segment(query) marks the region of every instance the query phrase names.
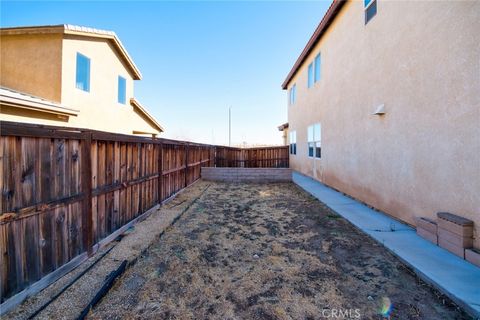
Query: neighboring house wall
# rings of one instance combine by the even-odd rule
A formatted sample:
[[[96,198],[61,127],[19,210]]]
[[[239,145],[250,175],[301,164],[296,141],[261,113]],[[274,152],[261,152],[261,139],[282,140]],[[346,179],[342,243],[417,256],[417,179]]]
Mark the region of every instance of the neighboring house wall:
[[[0,120],[84,128],[127,134],[140,133],[145,135],[160,134],[158,127],[142,112],[131,105],[130,99],[134,97],[134,79],[139,79],[121,56],[111,40],[95,34],[88,36],[63,33],[63,29],[45,27],[47,32],[55,31],[58,33],[42,34],[1,34],[1,68],[0,85],[7,88],[55,102],[61,103],[65,107],[80,111],[77,116],[61,117],[45,113],[12,107],[2,106]],[[76,88],[77,52],[90,59],[90,87],[88,92]],[[118,103],[118,75],[126,79],[126,95],[125,104]]]
[[[133,109],[130,103],[134,90],[134,79],[115,51],[110,42],[103,39],[95,39],[66,35],[63,44],[62,63],[63,67],[62,88],[62,104],[81,111],[77,119],[72,119],[72,124],[78,127],[86,127],[94,129],[120,133],[132,134],[133,130],[154,133],[158,133],[149,123],[144,121]],[[76,61],[77,51],[90,59],[90,91],[88,92],[76,88]],[[118,103],[118,75],[126,79],[126,104]]]
[[[61,86],[62,34],[45,34],[43,35],[2,35],[0,42],[0,69],[1,67],[0,85],[6,87],[38,96],[51,101],[60,102],[61,96]]]
[[[284,146],[288,145],[288,136],[289,130],[290,129],[286,128],[282,130],[282,140]]]
[[[448,211],[473,220],[475,224],[475,246],[480,249],[480,42],[480,1],[444,1],[434,2],[378,1],[378,14],[365,26],[363,1],[349,1],[344,6],[324,35],[288,85],[288,90],[296,82],[296,103],[288,107],[289,131],[296,131],[297,155],[290,155],[290,166],[410,224],[415,224],[414,216],[436,218],[437,211]],[[322,159],[309,158],[307,146],[307,126],[321,122]],[[307,67],[321,51],[321,80],[307,89]],[[382,116],[372,115],[377,106],[385,103],[386,114]]]

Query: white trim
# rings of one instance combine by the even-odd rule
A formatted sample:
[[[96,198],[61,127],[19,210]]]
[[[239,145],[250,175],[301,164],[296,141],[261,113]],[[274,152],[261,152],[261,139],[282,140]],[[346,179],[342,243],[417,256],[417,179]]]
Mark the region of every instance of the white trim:
[[[77,116],[80,111],[64,107],[60,104],[33,96],[17,91],[9,89],[4,87],[0,87],[0,104],[8,106],[15,107],[49,113],[60,115],[69,116]]]
[[[365,5],[364,3],[364,11],[365,11],[377,0],[370,0],[369,4],[366,6]]]

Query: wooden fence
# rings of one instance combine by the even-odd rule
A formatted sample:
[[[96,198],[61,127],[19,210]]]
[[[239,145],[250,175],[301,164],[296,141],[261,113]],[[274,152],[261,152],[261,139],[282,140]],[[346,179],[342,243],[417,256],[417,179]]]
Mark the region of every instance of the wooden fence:
[[[266,168],[272,167],[277,168],[289,168],[289,151],[288,147],[277,147],[243,148],[220,147],[216,146],[216,167],[234,167],[257,168],[265,167]]]
[[[200,167],[205,166],[264,167],[288,167],[288,147],[277,147],[246,149],[239,149],[163,139],[154,139],[79,129],[0,122],[0,187],[1,193],[0,240],[0,301],[3,305],[20,301],[27,295],[36,292],[67,272],[87,258],[102,245],[112,240],[121,229],[133,222],[151,208],[161,203],[200,178]]]

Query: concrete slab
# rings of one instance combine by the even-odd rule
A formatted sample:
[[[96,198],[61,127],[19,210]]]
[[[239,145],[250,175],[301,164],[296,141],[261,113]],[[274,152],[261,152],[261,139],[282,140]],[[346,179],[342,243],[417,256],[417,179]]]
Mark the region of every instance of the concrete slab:
[[[441,248],[417,235],[415,229],[390,217],[383,213],[376,211],[357,201],[309,177],[304,176],[297,172],[293,172],[293,181],[303,189],[308,192],[349,221],[358,228],[369,235],[383,245],[397,256],[406,264],[416,272],[419,277],[436,287],[443,293],[448,296],[473,316],[480,319],[480,269],[472,264]]]

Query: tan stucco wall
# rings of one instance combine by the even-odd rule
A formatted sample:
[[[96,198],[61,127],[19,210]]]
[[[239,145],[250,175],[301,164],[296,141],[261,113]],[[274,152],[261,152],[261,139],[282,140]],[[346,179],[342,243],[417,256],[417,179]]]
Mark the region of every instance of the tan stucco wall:
[[[55,102],[60,102],[61,96],[61,71],[62,39],[60,34],[46,34],[42,35],[2,35],[0,38],[0,85],[6,87],[29,93]]]
[[[1,43],[1,85],[16,90],[40,97],[51,101],[60,102],[63,106],[80,111],[78,116],[70,116],[66,122],[63,118],[56,119],[47,114],[19,109],[1,107],[0,120],[86,128],[126,134],[131,134],[135,131],[157,134],[161,133],[142,115],[130,105],[130,100],[134,95],[134,81],[132,76],[109,41],[105,39],[58,34],[42,35],[28,35],[2,36]],[[76,88],[76,56],[78,52],[90,58],[90,91],[86,92]],[[117,103],[118,85],[118,75],[126,78],[126,104]]]
[[[297,155],[289,157],[292,168],[317,179],[414,226],[416,216],[435,218],[438,211],[448,211],[475,220],[475,246],[480,249],[480,11],[480,1],[426,1],[418,2],[396,1],[379,1],[377,15],[365,26],[362,1],[347,3],[288,86],[297,83],[297,103],[288,107],[289,131],[297,131]],[[307,157],[307,126],[318,122],[322,124],[322,159],[314,160]],[[322,79],[307,90],[307,67],[320,50],[322,58]],[[384,104],[387,112],[384,116],[371,115],[379,104]]]
[[[157,132],[135,112],[128,101],[133,97],[134,87],[134,81],[128,70],[116,54],[112,46],[108,41],[101,39],[96,40],[70,36],[66,36],[63,42],[63,49],[62,62],[63,66],[62,89],[62,104],[81,111],[77,118],[72,118],[72,124],[78,127],[86,127],[99,130],[129,134],[133,131]],[[76,56],[78,52],[90,58],[90,92],[86,92],[76,88],[75,84],[76,78]],[[126,79],[127,102],[123,105],[117,102],[118,79],[119,75]]]

